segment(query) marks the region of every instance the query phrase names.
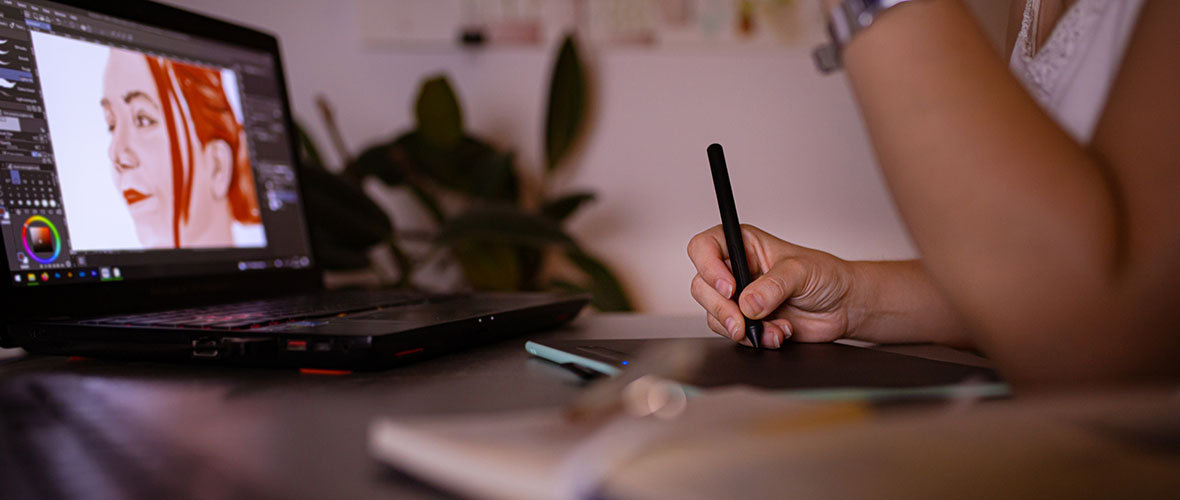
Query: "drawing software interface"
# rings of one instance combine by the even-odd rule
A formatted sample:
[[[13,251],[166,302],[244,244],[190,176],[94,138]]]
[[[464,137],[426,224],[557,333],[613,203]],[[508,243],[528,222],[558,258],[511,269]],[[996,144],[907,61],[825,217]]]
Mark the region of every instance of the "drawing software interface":
[[[0,165],[0,227],[13,286],[32,286],[311,266],[275,62],[268,53],[164,30],[49,2],[0,0]]]

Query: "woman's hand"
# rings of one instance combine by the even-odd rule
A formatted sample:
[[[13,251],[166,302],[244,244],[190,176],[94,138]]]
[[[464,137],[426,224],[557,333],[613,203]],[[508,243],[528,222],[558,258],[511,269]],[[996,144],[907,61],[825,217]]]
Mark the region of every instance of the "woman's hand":
[[[793,245],[752,226],[742,225],[742,234],[752,274],[758,277],[749,284],[735,303],[732,296],[737,283],[727,263],[728,252],[721,226],[716,226],[693,237],[688,246],[688,254],[698,271],[691,284],[692,296],[707,310],[707,323],[712,330],[735,341],[750,344],[745,338],[743,316],[764,321],[763,346],[777,348],[788,338],[803,342],[829,342],[843,337],[852,331],[859,321],[860,306],[850,307],[854,302],[853,291],[856,270],[852,263],[823,252]]]

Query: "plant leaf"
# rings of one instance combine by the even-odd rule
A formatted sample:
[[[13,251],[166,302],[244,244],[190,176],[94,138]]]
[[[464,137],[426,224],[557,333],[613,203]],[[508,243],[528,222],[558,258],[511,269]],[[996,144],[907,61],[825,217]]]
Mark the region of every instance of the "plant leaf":
[[[590,290],[583,286],[563,279],[554,279],[549,284],[550,287],[560,291],[572,293],[590,293]]]
[[[519,274],[518,290],[534,291],[542,289],[539,282],[540,274],[547,253],[542,249],[534,247],[516,246]]]
[[[328,270],[355,270],[368,268],[371,264],[368,254],[369,248],[392,235],[393,231],[392,221],[384,211],[378,206],[355,184],[324,169],[318,149],[302,127],[297,129],[302,157],[298,165],[298,175],[303,186],[305,212],[308,218],[310,238],[318,265]]]
[[[338,240],[329,235],[325,234],[323,227],[314,225],[309,228],[315,258],[318,266],[330,270],[354,270],[367,268],[371,265],[367,249],[354,246],[344,245]]]
[[[420,131],[413,131],[398,138],[392,144],[391,155],[395,164],[409,177],[411,173],[429,180],[440,186],[467,196],[495,202],[516,202],[518,194],[518,181],[514,166],[515,156],[510,152],[501,152],[489,144],[473,136],[465,135],[452,147],[440,149],[425,139]],[[412,177],[405,180],[413,181]]]
[[[587,87],[584,68],[573,35],[568,33],[562,42],[554,68],[550,84],[545,133],[546,166],[548,171],[554,171],[570,152],[581,130],[585,115],[587,96]]]
[[[471,241],[458,242],[452,248],[471,285],[478,290],[516,290],[519,282],[519,272],[517,258],[512,246],[503,242],[487,241]]]
[[[414,268],[414,264],[412,259],[398,243],[395,237],[391,237],[388,242],[388,246],[399,274],[398,280],[395,284],[396,287],[408,288],[412,288],[413,284],[412,280]]]
[[[597,195],[591,192],[577,192],[560,197],[556,199],[545,202],[541,208],[541,212],[558,222],[562,222],[584,204],[593,201]]]
[[[295,126],[300,148],[299,151],[301,155],[300,161],[320,167],[325,167],[323,160],[318,148],[302,124],[296,122]]]
[[[394,146],[398,141],[379,144],[368,147],[359,154],[352,163],[346,167],[343,176],[358,183],[368,176],[375,176],[388,186],[397,187],[405,181],[404,173],[394,160]]]
[[[393,232],[393,223],[384,210],[370,199],[361,188],[321,168],[308,165],[301,167],[299,172],[301,181],[304,186],[304,203],[310,225],[318,230],[322,237],[336,241],[339,247],[366,249],[387,239]]]
[[[443,245],[472,241],[501,242],[534,247],[541,247],[550,245],[573,246],[573,242],[552,219],[541,215],[528,213],[511,206],[494,205],[474,208],[449,220],[440,230],[437,243]]]
[[[424,187],[412,182],[406,184],[409,191],[422,205],[437,225],[442,225],[446,217],[440,205],[432,194]]]
[[[445,216],[436,200],[428,188],[419,184],[414,174],[424,175],[416,157],[420,148],[421,141],[418,132],[413,131],[402,135],[390,142],[371,146],[362,152],[343,172],[341,176],[359,185],[366,177],[374,176],[390,187],[406,187],[409,191],[424,207],[436,223],[441,223]]]
[[[621,283],[604,263],[578,249],[574,248],[566,254],[574,264],[587,274],[590,280],[589,289],[592,294],[592,305],[600,311],[633,311],[633,306]]]
[[[425,80],[420,89],[415,108],[418,131],[424,140],[434,147],[442,149],[450,148],[459,143],[463,136],[463,120],[460,104],[446,76],[442,75]]]
[[[517,179],[514,168],[515,156],[512,152],[501,153],[491,149],[489,154],[479,159],[473,167],[469,180],[469,194],[478,198],[493,202],[516,203],[518,195],[518,188]]]

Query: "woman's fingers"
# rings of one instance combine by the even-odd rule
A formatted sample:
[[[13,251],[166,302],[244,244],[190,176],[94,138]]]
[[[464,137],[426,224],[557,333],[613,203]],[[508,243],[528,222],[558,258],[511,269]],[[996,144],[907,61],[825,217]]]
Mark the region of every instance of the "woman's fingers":
[[[782,336],[784,340],[789,339],[794,335],[794,327],[790,320],[783,318],[779,318],[777,319],[770,320],[766,322],[772,325],[782,331]]]
[[[715,317],[710,314],[706,314],[706,320],[707,324],[711,330],[720,335],[732,340],[732,337],[721,323]]]
[[[785,341],[791,337],[791,328],[787,319],[776,319],[763,321],[763,331],[762,346],[776,349],[780,347]]]
[[[732,340],[732,338],[716,318],[707,314],[706,317],[708,326],[715,332]],[[743,336],[737,343],[749,347],[753,347],[749,340]]]
[[[705,309],[709,316],[716,319],[718,328],[713,329],[735,340],[740,340],[744,335],[741,313],[737,305],[732,301],[724,297],[715,289],[707,284],[699,274],[694,277],[690,288],[693,298]]]
[[[698,276],[721,296],[727,299],[732,297],[736,286],[735,280],[728,266],[725,262],[728,257],[723,234],[720,226],[716,226],[693,237],[688,244],[687,253],[697,270]]]
[[[808,269],[799,259],[789,258],[776,262],[769,271],[758,278],[745,288],[739,298],[740,312],[753,319],[760,319],[769,315],[797,293],[807,279]]]
[[[762,322],[762,347],[774,349],[778,349],[791,335],[791,324],[784,317],[777,320]],[[714,333],[733,340],[737,334],[732,334],[720,320],[710,312],[704,315],[704,319]],[[742,336],[740,342],[744,346],[750,346],[749,339],[745,335],[745,318],[737,318],[737,323]],[[709,289],[702,284],[695,284],[694,288],[706,291]]]

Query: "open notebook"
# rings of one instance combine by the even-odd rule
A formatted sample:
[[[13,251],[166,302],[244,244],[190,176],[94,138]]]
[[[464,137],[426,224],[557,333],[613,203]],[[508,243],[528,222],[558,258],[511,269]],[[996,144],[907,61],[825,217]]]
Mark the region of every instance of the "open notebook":
[[[1099,497],[1173,498],[1180,484],[1180,398],[1174,391],[1075,397],[1071,399],[991,402],[965,409],[961,402],[913,411],[878,413],[865,403],[800,401],[749,388],[713,390],[691,399],[682,413],[670,419],[621,415],[593,424],[569,423],[559,409],[410,420],[380,419],[371,425],[370,448],[375,459],[446,490],[470,497],[509,499],[634,498],[877,498],[944,498],[967,495],[991,498]]]

